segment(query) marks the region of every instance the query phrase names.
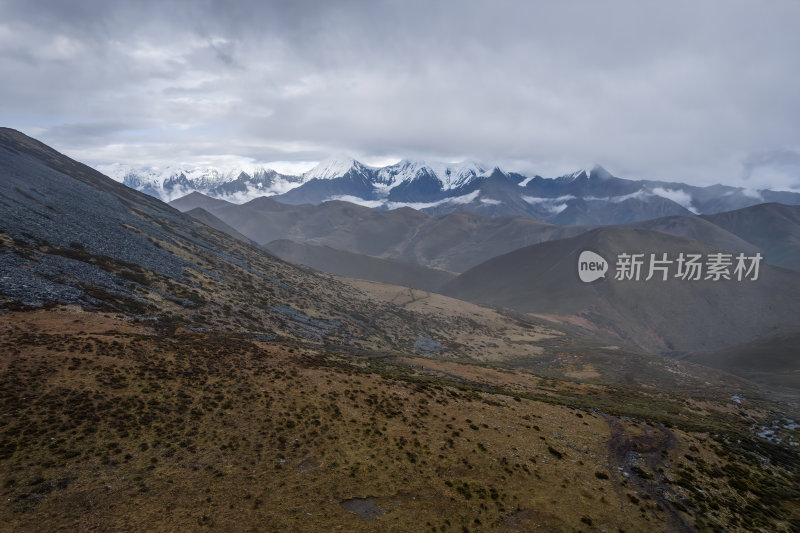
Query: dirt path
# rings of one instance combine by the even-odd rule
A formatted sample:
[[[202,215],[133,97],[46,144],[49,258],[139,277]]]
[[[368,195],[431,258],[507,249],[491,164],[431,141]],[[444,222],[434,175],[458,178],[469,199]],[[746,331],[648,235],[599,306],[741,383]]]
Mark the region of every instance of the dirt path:
[[[611,474],[618,492],[622,492],[620,476],[625,476],[634,487],[657,503],[666,516],[668,531],[689,532],[695,530],[667,497],[672,491],[664,476],[658,469],[664,464],[663,457],[667,451],[676,446],[678,441],[672,432],[662,426],[647,427],[641,435],[634,436],[628,435],[622,422],[618,419],[609,415],[603,415],[609,425],[610,435],[608,442],[608,461]],[[642,468],[640,459],[644,460],[647,469]]]

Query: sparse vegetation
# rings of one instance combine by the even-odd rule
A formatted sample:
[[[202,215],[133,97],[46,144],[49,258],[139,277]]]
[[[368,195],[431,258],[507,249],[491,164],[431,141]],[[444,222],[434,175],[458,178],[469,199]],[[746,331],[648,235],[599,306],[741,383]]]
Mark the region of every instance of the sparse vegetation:
[[[3,341],[3,380],[0,385],[2,496],[2,521],[18,531],[35,522],[38,529],[55,529],[81,517],[144,530],[151,519],[178,529],[245,527],[320,529],[344,523],[352,530],[371,530],[370,523],[341,508],[339,501],[368,494],[384,512],[378,520],[382,527],[412,528],[420,519],[436,528],[496,529],[512,523],[528,524],[530,510],[547,506],[549,526],[579,528],[611,523],[624,530],[640,530],[655,521],[694,520],[693,510],[704,513],[706,523],[724,527],[791,529],[786,503],[797,498],[797,472],[783,448],[729,446],[726,436],[712,440],[674,429],[678,442],[663,456],[651,456],[663,470],[651,471],[646,450],[636,439],[650,431],[643,421],[628,421],[621,426],[643,461],[630,466],[630,479],[607,475],[604,468],[611,429],[603,417],[585,411],[582,418],[556,401],[544,402],[440,375],[435,377],[383,358],[361,360],[338,353],[244,339],[234,334],[173,332],[168,338],[128,320],[58,311],[6,315],[9,330]],[[100,511],[111,505],[120,510],[130,500],[140,501],[137,513]],[[88,497],[101,504],[91,510],[62,503]],[[646,489],[660,485],[669,497],[663,502],[652,500]],[[492,381],[494,368],[462,364]],[[553,391],[570,392],[573,382],[550,380]],[[576,517],[569,510],[578,496],[586,514]],[[61,333],[42,333],[33,325],[46,323]],[[577,495],[573,486],[593,487],[593,492]],[[620,494],[608,489],[608,482],[626,487]],[[744,501],[748,511],[746,518],[736,511]],[[619,507],[648,511],[619,514]],[[765,471],[764,457],[775,464]],[[713,502],[700,494],[716,494]],[[77,315],[80,322],[68,328]]]

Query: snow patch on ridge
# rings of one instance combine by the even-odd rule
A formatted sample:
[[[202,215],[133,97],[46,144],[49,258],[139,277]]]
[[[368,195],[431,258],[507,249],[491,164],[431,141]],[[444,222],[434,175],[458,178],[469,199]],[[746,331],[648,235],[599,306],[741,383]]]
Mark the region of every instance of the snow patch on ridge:
[[[568,206],[565,202],[560,204],[546,205],[543,207],[548,211],[553,213],[556,214],[560,213],[565,210]]]
[[[359,197],[351,195],[338,195],[327,198],[325,201],[342,201],[355,204],[366,207],[373,208],[378,208],[386,205],[386,202],[381,200],[369,200],[363,199]]]
[[[570,200],[576,199],[576,196],[572,195],[564,195],[557,197],[544,197],[522,196],[522,199],[528,203],[533,204],[537,204],[558,202],[562,202]]]
[[[607,196],[603,197],[589,196],[582,197],[586,201],[599,201],[616,203],[620,203],[630,199],[641,199],[654,196],[653,192],[645,188],[642,188],[637,191],[628,194],[615,196]]]
[[[489,205],[499,205],[503,203],[504,202],[495,199],[487,198],[481,198],[480,201],[481,203]]]
[[[557,197],[542,197],[522,196],[522,199],[529,204],[540,206],[544,210],[554,214],[557,214],[565,210],[568,206],[567,201],[576,199],[575,195],[565,195]]]
[[[471,203],[478,198],[480,191],[474,191],[471,193],[456,197],[448,198],[432,202],[397,202],[381,200],[368,200],[350,195],[338,195],[327,198],[326,201],[331,201],[335,200],[344,201],[372,208],[384,207],[388,209],[397,209],[403,207],[410,207],[417,210],[421,210],[447,204],[454,204],[458,205]]]

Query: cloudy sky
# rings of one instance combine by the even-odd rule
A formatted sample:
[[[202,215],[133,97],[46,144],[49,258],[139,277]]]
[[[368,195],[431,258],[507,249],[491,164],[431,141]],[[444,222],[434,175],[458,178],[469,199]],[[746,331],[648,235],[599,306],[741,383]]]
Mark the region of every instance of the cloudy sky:
[[[301,168],[330,155],[350,155],[370,164],[386,164],[404,157],[456,161],[468,157],[550,177],[598,163],[620,176],[800,190],[800,1],[567,1],[563,2],[381,1],[223,1],[149,2],[0,0],[0,117],[2,125],[17,128],[86,163],[229,165],[282,161],[282,168]]]

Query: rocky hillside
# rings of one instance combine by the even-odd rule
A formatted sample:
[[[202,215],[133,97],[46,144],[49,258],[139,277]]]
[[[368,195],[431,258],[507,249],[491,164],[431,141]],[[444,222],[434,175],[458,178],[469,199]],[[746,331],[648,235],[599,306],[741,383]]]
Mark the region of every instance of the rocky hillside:
[[[577,326],[484,307],[421,290],[325,275],[288,263],[143,194],[133,191],[11,129],[0,131],[0,525],[8,531],[240,531],[368,531],[689,530],[700,529],[794,531],[799,523],[797,409],[768,390],[721,371],[586,339]]]

